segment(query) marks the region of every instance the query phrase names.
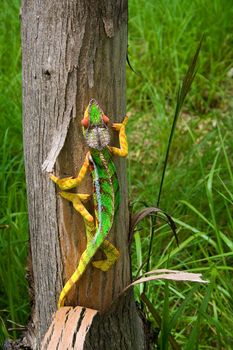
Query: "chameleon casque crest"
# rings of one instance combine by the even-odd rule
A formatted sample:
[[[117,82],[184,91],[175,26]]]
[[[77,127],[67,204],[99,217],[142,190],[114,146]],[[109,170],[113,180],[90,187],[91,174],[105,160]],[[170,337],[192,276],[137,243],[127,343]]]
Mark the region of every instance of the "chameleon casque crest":
[[[85,250],[81,256],[77,268],[63,288],[60,294],[58,304],[58,308],[64,305],[65,298],[74,284],[80,279],[90,262],[97,268],[106,271],[115,263],[119,256],[119,252],[106,238],[112,226],[120,202],[119,185],[115,166],[112,159],[112,154],[122,157],[126,157],[128,153],[128,146],[125,131],[125,127],[129,117],[125,117],[122,123],[114,123],[110,126],[115,130],[119,131],[119,138],[120,148],[110,147],[110,136],[109,129],[110,121],[98,104],[96,100],[91,99],[87,107],[82,120],[83,132],[84,137],[89,149],[87,153],[83,164],[77,177],[67,177],[62,179],[50,174],[50,178],[58,185],[61,190],[60,195],[64,198],[72,202],[75,210],[81,214],[84,220],[87,239],[87,245]],[[88,170],[91,172],[93,184],[93,195],[95,211],[94,217],[89,213],[83,204],[89,197],[89,194],[84,194],[65,192],[68,190],[78,186],[83,179]],[[106,260],[91,261],[99,247],[106,256]]]

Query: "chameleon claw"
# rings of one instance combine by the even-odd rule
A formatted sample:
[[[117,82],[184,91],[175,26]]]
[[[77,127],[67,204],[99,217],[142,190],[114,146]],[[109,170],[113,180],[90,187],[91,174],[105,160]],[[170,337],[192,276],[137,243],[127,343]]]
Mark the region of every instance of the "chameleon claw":
[[[93,261],[92,264],[95,268],[99,269],[104,272],[108,271],[112,266],[113,265],[110,261],[110,263],[106,260],[101,260],[97,261]]]
[[[126,126],[126,125],[128,121],[128,117],[126,115],[125,117],[122,122],[123,123],[114,123],[112,124],[112,128],[117,131],[120,131],[122,127]]]
[[[81,201],[88,201],[91,196],[90,194],[77,194],[77,195]]]
[[[121,123],[113,123],[112,126],[113,129],[117,131],[118,131],[122,128],[123,124]]]
[[[126,126],[128,122],[129,117],[126,115],[123,120],[122,123],[125,127]]]
[[[117,131],[119,131],[121,129],[121,125],[123,124],[117,123],[113,123],[112,126],[113,129]]]
[[[73,193],[61,191],[60,193],[59,191],[59,195],[64,198],[69,200],[70,201],[74,202],[79,200],[80,199],[82,201],[86,201],[92,196],[89,194],[83,194]]]
[[[58,185],[61,190],[67,190],[72,188],[76,186],[76,179],[75,179],[72,177],[68,177],[61,179],[57,177],[52,174],[51,173],[50,178],[51,180]]]
[[[54,182],[57,183],[58,179],[55,175],[51,174],[49,174],[50,179]]]

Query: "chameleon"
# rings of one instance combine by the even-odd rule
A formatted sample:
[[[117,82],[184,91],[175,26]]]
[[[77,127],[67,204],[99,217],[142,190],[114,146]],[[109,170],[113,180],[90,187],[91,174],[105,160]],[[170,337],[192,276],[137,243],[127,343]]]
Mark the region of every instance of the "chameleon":
[[[112,227],[120,202],[119,184],[115,166],[111,156],[114,155],[125,158],[128,154],[128,147],[125,129],[128,119],[127,115],[121,123],[111,123],[109,118],[103,111],[95,99],[91,99],[85,111],[83,119],[81,120],[83,135],[89,150],[86,155],[82,166],[77,176],[75,177],[58,178],[54,174],[50,174],[50,178],[62,190],[59,194],[64,198],[72,203],[75,210],[80,213],[84,220],[87,242],[86,248],[81,255],[77,268],[69,279],[65,284],[60,294],[58,304],[58,309],[63,306],[67,295],[75,283],[79,281],[90,262],[95,267],[103,271],[108,271],[114,265],[120,254],[118,250],[106,239]],[[87,210],[83,203],[88,200],[91,195],[87,194],[71,193],[66,191],[76,187],[80,184],[88,171],[90,171],[92,177],[93,189],[94,216]],[[119,131],[119,140],[120,148],[110,146],[110,128]],[[102,250],[107,258],[103,260],[91,261],[98,249]]]

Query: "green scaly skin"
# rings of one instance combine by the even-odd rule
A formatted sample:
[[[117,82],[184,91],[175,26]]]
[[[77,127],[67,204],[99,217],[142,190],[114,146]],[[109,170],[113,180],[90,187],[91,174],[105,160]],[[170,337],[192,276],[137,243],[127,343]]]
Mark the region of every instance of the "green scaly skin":
[[[93,192],[96,220],[96,232],[93,240],[88,243],[86,250],[81,257],[80,262],[82,262],[82,271],[84,266],[86,267],[110,231],[113,223],[114,216],[117,211],[120,202],[119,193],[119,185],[115,166],[112,160],[111,154],[108,148],[109,138],[108,128],[102,119],[103,112],[96,101],[92,99],[89,104],[86,112],[89,120],[89,124],[87,130],[83,129],[84,136],[88,145],[90,146],[90,161],[92,165]]]

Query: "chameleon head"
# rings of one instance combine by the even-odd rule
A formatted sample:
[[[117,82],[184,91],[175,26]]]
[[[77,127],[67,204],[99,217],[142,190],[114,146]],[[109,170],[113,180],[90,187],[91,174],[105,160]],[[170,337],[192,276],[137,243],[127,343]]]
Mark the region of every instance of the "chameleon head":
[[[98,104],[96,100],[91,99],[88,105],[84,114],[84,117],[81,122],[83,127],[83,133],[88,146],[91,148],[96,149],[100,151],[104,148],[109,145],[110,141],[110,137],[109,130],[107,125],[109,121],[109,119],[104,113]]]

